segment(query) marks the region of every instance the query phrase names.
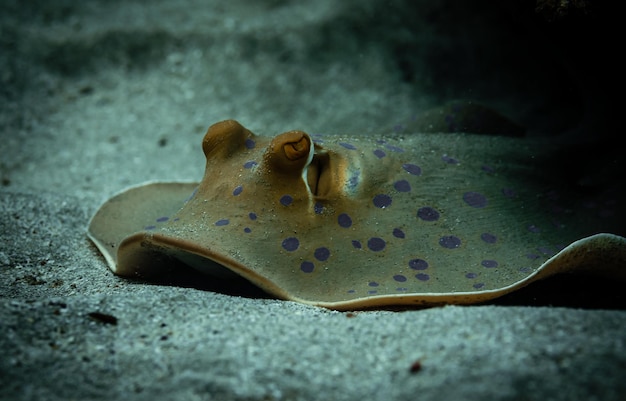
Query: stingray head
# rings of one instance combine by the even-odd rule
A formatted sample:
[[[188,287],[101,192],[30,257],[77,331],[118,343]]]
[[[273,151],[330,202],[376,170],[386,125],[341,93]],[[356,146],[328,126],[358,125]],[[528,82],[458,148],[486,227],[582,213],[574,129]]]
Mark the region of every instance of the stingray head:
[[[347,161],[345,157],[335,152],[329,152],[320,145],[315,143],[307,133],[296,130],[283,133],[271,138],[257,136],[232,119],[213,124],[208,130],[203,140],[203,150],[207,160],[205,174],[199,190],[209,200],[215,202],[229,194],[258,203],[263,203],[266,207],[291,206],[313,211],[308,206],[317,201],[340,197],[345,176]],[[237,206],[226,196],[230,208]]]

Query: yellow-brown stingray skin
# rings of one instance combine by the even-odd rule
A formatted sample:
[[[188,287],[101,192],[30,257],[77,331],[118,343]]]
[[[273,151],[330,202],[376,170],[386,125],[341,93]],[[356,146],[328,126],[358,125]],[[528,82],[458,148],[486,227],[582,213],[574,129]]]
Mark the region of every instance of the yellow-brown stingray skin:
[[[533,274],[539,266],[571,242],[593,232],[583,232],[598,222],[591,212],[588,216],[577,215],[578,223],[567,213],[570,203],[557,188],[536,180],[542,173],[536,155],[546,151],[522,140],[464,135],[421,135],[399,138],[381,136],[375,139],[344,136],[321,136],[314,139],[300,131],[290,131],[272,138],[255,135],[235,121],[229,120],[211,126],[204,139],[203,148],[207,158],[205,175],[194,197],[158,233],[174,245],[211,258],[284,297],[313,302],[334,303],[365,298],[391,297],[396,301],[419,294],[479,294],[504,288]],[[419,210],[431,211],[421,218]],[[322,193],[315,192],[317,187],[326,188]]]

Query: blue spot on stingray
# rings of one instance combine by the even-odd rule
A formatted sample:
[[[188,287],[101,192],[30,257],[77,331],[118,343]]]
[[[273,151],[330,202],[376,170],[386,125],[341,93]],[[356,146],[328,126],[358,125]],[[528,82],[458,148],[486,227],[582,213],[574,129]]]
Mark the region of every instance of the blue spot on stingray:
[[[423,270],[427,269],[429,265],[428,264],[425,260],[421,259],[411,259],[408,263],[409,267],[414,270]]]
[[[283,195],[280,199],[280,203],[284,206],[288,206],[292,204],[293,200],[293,197],[290,195]]]
[[[428,206],[426,206],[419,209],[418,209],[417,213],[417,217],[425,221],[435,221],[439,219],[439,212],[433,208]]]
[[[448,154],[443,154],[445,155],[442,155],[441,159],[445,162],[449,164],[458,164],[459,162],[458,160],[454,158],[447,155]]]
[[[373,237],[368,240],[368,248],[373,251],[376,252],[383,251],[386,246],[386,244],[384,240],[380,238],[376,237]]]
[[[497,237],[494,235],[490,233],[482,233],[481,235],[481,239],[485,242],[491,244],[496,243],[497,241]]]
[[[488,205],[487,204],[487,200],[485,196],[477,192],[471,191],[463,193],[463,200],[470,206],[476,208],[483,208]]]
[[[301,271],[305,273],[309,273],[313,272],[314,268],[315,267],[313,263],[309,261],[303,261],[300,266]]]
[[[249,169],[257,165],[258,163],[255,161],[248,161],[242,166],[246,169]]]
[[[431,277],[427,274],[423,273],[419,273],[415,275],[416,278],[421,281],[428,281],[430,278]]]
[[[392,199],[389,195],[383,194],[378,194],[373,198],[373,202],[376,207],[381,208],[385,208],[391,205],[392,201]]]
[[[215,222],[216,227],[217,226],[225,226],[229,224],[229,220],[227,219],[221,219]]]
[[[357,148],[353,145],[349,143],[341,142],[338,144],[345,148],[351,150],[356,150]]]
[[[315,141],[320,140],[320,141],[324,139],[324,134],[318,133],[313,133],[309,135],[315,140]]]
[[[257,217],[256,213],[252,212],[250,212],[248,216],[249,216],[250,220],[256,220],[257,218]]]
[[[461,241],[458,237],[450,235],[451,236],[444,236],[440,238],[439,243],[442,247],[449,249],[453,249],[457,248],[461,245]]]
[[[349,228],[352,224],[352,220],[350,216],[346,213],[341,213],[338,217],[338,223],[341,227],[345,228]]]
[[[407,164],[403,164],[402,167],[404,170],[410,174],[418,176],[421,175],[421,168],[418,166],[414,164],[406,163]]]
[[[393,233],[393,235],[394,237],[402,239],[405,238],[405,234],[402,230],[398,228],[394,228]]]
[[[244,188],[240,185],[236,187],[235,188],[233,191],[233,195],[236,196],[237,196],[242,193],[243,189]]]
[[[410,192],[411,188],[410,183],[406,180],[399,180],[394,183],[394,188],[399,192]]]
[[[356,240],[352,240],[352,244],[355,249],[362,249],[362,245],[360,241]]]
[[[324,247],[319,247],[321,248],[317,248],[314,252],[314,256],[317,260],[322,261],[326,261],[330,256],[330,251],[329,249]]]
[[[290,251],[295,251],[299,246],[299,240],[295,237],[288,237],[282,241],[282,247],[286,250],[292,252]]]
[[[377,149],[373,151],[373,154],[380,159],[386,156],[386,154],[383,150],[379,149]]]
[[[245,145],[247,149],[251,149],[255,148],[255,141],[252,139],[251,138],[247,138],[245,141]]]
[[[169,217],[163,216],[164,217],[159,217],[159,218],[155,220],[160,223],[162,222],[165,222],[169,220]]]

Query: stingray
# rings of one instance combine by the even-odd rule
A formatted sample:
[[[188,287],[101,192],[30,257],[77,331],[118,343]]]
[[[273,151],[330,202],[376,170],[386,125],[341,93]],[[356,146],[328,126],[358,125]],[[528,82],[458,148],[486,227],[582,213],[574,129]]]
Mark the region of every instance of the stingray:
[[[624,221],[618,217],[624,193],[611,188],[578,195],[558,154],[562,146],[549,140],[455,133],[387,134],[374,137],[304,133],[295,129],[272,137],[256,135],[232,119],[211,125],[201,143],[206,159],[205,175],[200,183],[154,182],[124,190],[104,203],[89,222],[88,235],[103,254],[111,270],[120,276],[150,279],[166,273],[182,263],[211,276],[240,276],[277,298],[340,310],[405,305],[473,304],[491,300],[558,273],[584,272],[626,280],[626,238],[620,236]]]

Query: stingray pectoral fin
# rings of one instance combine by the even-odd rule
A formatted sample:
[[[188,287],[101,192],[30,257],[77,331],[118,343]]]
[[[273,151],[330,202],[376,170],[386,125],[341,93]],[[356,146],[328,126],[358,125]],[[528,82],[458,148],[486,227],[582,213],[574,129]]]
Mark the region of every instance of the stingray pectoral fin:
[[[575,241],[548,260],[537,269],[535,273],[521,280],[504,287],[486,291],[408,294],[404,295],[388,295],[360,298],[337,302],[313,302],[296,298],[297,301],[339,310],[343,310],[408,305],[427,307],[450,304],[464,305],[480,303],[490,301],[515,291],[532,283],[559,274],[588,274],[626,282],[626,238],[614,234],[600,233]]]
[[[176,273],[181,264],[212,277],[229,280],[246,280],[269,294],[281,299],[290,300],[295,298],[268,278],[258,273],[222,252],[213,250],[189,240],[166,234],[142,232],[127,237],[120,243],[117,259],[117,275],[146,279],[157,279],[162,276]]]
[[[607,277],[611,279],[626,281],[626,238],[614,234],[600,233],[575,241],[545,262],[535,273],[524,280],[528,283],[546,278],[559,273],[579,273]]]
[[[522,280],[497,290],[486,292],[489,296],[486,300],[494,299],[519,289],[537,281],[545,279],[551,276],[562,274],[576,274],[591,275],[626,282],[626,238],[617,235],[606,233],[600,233],[583,238],[573,242],[545,262],[532,274]]]
[[[88,236],[105,257],[108,265],[113,272],[117,273],[117,253],[119,245],[125,238],[135,233],[152,229],[161,222],[165,221],[183,206],[186,201],[198,186],[196,182],[156,182],[145,184],[127,189],[112,197],[103,204],[92,218],[88,227]]]

